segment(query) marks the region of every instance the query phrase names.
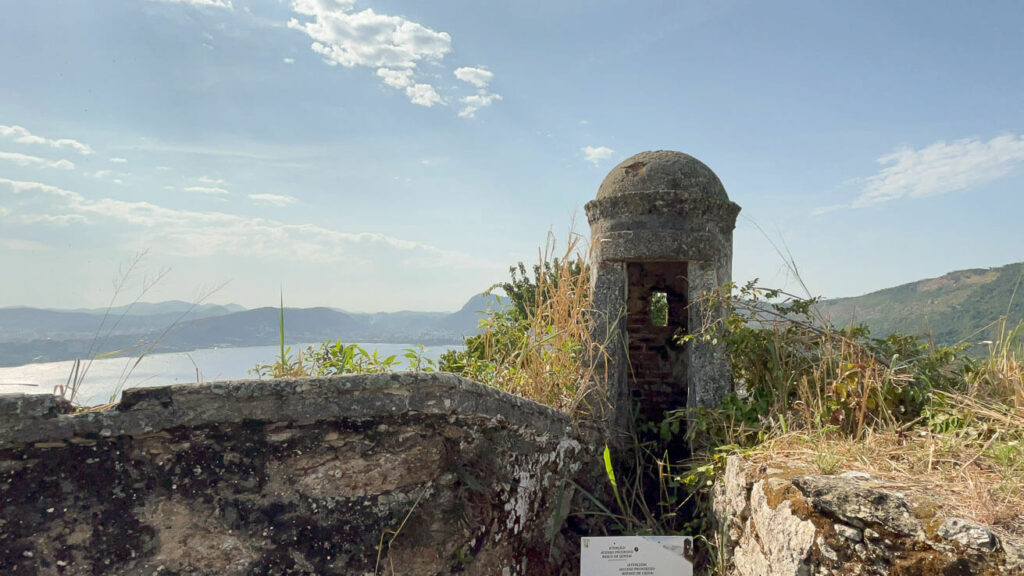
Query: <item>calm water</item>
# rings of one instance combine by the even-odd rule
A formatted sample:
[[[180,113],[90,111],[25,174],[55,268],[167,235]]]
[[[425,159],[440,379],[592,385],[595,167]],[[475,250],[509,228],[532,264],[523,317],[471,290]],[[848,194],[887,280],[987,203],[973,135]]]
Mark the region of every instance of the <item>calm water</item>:
[[[90,366],[75,402],[93,405],[109,402],[124,388],[156,386],[178,383],[187,383],[254,378],[247,372],[257,364],[272,363],[279,354],[279,346],[260,346],[233,348],[201,349],[186,353],[149,354],[132,370],[136,358],[118,358],[95,360]],[[55,387],[66,384],[74,361],[31,364],[15,367],[0,367],[0,392],[52,393]],[[394,354],[402,361],[401,367],[405,368],[406,360],[402,355],[413,344],[372,343],[359,345],[369,352],[375,349],[384,357]],[[435,360],[445,351],[462,346],[429,346],[424,348],[424,356]],[[292,353],[306,349],[306,344],[291,346]]]

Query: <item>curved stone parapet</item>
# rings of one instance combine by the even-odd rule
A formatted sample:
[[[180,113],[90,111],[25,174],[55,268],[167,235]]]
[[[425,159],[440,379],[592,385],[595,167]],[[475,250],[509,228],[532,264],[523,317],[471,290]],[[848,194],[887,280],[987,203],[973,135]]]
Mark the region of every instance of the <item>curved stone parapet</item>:
[[[350,375],[337,377],[270,380],[251,380],[130,389],[124,392],[120,403],[109,410],[75,413],[70,404],[57,396],[20,394],[0,395],[0,449],[39,441],[54,442],[78,436],[97,435],[103,437],[146,434],[181,426],[200,426],[248,421],[289,422],[300,425],[325,420],[371,420],[403,414],[436,415],[460,414],[496,418],[513,425],[530,425],[542,433],[558,435],[564,433],[570,423],[568,416],[550,408],[452,374],[401,372],[395,373]]]
[[[559,532],[573,477],[595,458],[596,437],[557,411],[450,374],[399,373],[311,379],[228,382],[127,390],[121,403],[105,411],[74,413],[68,403],[54,396],[2,395],[0,405],[0,567],[17,574],[448,574],[529,574],[557,572],[574,561],[576,545]]]

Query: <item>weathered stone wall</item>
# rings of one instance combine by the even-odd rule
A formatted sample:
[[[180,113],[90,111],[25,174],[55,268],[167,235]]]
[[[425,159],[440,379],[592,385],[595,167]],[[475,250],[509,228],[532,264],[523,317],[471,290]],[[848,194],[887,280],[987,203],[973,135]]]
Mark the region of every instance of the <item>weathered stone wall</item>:
[[[728,461],[725,476],[715,487],[714,510],[730,563],[727,574],[738,576],[817,576],[836,575],[895,576],[1024,575],[1024,543],[1006,536],[1001,537],[985,526],[963,519],[944,516],[933,501],[907,497],[863,473],[848,473],[837,476],[795,476],[783,470],[755,466],[734,455]]]
[[[569,499],[566,482],[594,459],[595,440],[561,413],[452,375],[409,373],[275,381],[250,381],[129,390],[119,405],[107,411],[72,414],[67,403],[54,396],[0,396],[0,564],[3,574],[45,575],[128,574],[190,575],[277,574],[555,574],[573,571],[578,544],[560,532]]]

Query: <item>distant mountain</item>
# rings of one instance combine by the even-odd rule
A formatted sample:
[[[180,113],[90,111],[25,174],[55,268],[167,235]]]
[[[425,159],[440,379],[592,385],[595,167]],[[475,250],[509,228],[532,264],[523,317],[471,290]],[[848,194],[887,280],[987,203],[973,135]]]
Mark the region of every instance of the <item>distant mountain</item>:
[[[120,315],[125,313],[132,316],[179,315],[187,312],[190,317],[207,317],[223,315],[246,310],[246,308],[237,304],[220,305],[216,304],[197,304],[175,300],[156,303],[148,303],[142,302],[108,308],[92,308],[67,310],[67,312],[81,312],[91,314],[103,314]]]
[[[1024,317],[1024,285],[1021,280],[1024,269],[1024,261],[996,268],[953,271],[938,278],[922,280],[856,297],[825,300],[819,306],[834,325],[866,324],[875,337],[884,337],[894,332],[931,335],[937,344],[950,345],[962,342],[974,343],[997,338],[994,328],[985,328],[1003,315],[1007,315],[1009,327],[1015,327]]]
[[[478,333],[480,321],[484,319],[489,311],[501,309],[502,305],[501,299],[495,295],[478,294],[472,298],[458,311],[438,321],[437,326],[442,329],[461,334],[463,336],[470,336]]]
[[[200,319],[184,323],[173,328],[160,340],[159,349],[164,351],[203,348],[266,345],[279,343],[280,308],[260,308],[217,317]],[[305,309],[285,308],[285,336],[289,343],[311,342],[346,337],[350,339],[368,336],[365,323],[354,318],[350,315],[325,308],[311,308]]]
[[[390,313],[355,313],[340,311],[348,315],[365,326],[368,332],[373,334],[376,341],[390,341],[394,342],[405,341],[414,336],[414,341],[419,342],[424,339],[430,340],[440,338],[444,339],[453,336],[447,330],[439,334],[435,326],[438,322],[449,315],[450,313],[402,311]]]
[[[93,340],[104,317],[96,311],[61,311],[26,308],[0,308],[0,366],[75,359],[88,356],[91,350],[95,353],[119,351],[116,355],[135,354],[155,343],[152,352],[188,351],[201,348],[270,345],[279,343],[279,308],[240,309],[236,306],[199,306],[183,319],[182,314],[190,305],[178,301],[153,304],[136,304],[124,317],[119,313],[109,314],[101,334],[108,335],[99,350]],[[391,313],[351,313],[329,308],[285,308],[285,336],[288,344],[337,340],[348,342],[435,344],[459,344],[467,336],[476,334],[480,316],[475,312],[494,305],[494,297],[474,296],[459,312],[447,313],[406,311]]]
[[[194,305],[179,300],[159,303],[137,303],[131,306],[95,309],[53,310],[22,307],[0,308],[0,342],[20,342],[36,339],[90,339],[102,328],[102,333],[123,334],[143,334],[162,330],[176,322],[227,315],[245,309],[237,305]]]

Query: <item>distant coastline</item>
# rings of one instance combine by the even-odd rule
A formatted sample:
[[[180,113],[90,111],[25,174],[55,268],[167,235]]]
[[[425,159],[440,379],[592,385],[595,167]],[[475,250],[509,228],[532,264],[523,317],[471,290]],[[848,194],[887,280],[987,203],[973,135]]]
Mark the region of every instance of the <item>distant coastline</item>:
[[[103,326],[103,310],[49,310],[21,307],[0,309],[0,367],[103,357],[114,358],[136,356],[148,350],[147,354],[187,352],[206,349],[225,349],[277,345],[280,337],[280,309],[271,307],[247,310],[237,306],[210,305],[193,309],[186,302],[167,302],[155,304],[140,303],[125,314],[124,308],[113,309]],[[382,344],[410,342],[427,346],[459,345],[467,337],[477,333],[482,312],[497,305],[496,297],[476,295],[458,311],[451,313],[426,312],[354,313],[328,308],[285,308],[285,339],[291,342],[337,341]]]
[[[258,363],[273,362],[279,353],[279,346],[264,346],[197,349],[189,352],[157,353],[146,356],[125,380],[124,373],[134,360],[127,357],[98,359],[93,362],[79,392],[78,400],[85,404],[93,405],[109,402],[117,393],[126,388],[256,378],[248,372]],[[66,383],[74,361],[34,363],[11,367],[0,367],[0,393],[17,393],[48,394],[53,392],[54,387]],[[377,351],[381,356],[396,355],[401,361],[405,349],[415,347],[418,343],[357,343],[364,349]],[[447,350],[461,348],[455,345],[424,345],[423,357],[435,360]],[[291,344],[292,354],[305,350],[309,343]],[[401,369],[405,366],[401,362],[396,368]]]

